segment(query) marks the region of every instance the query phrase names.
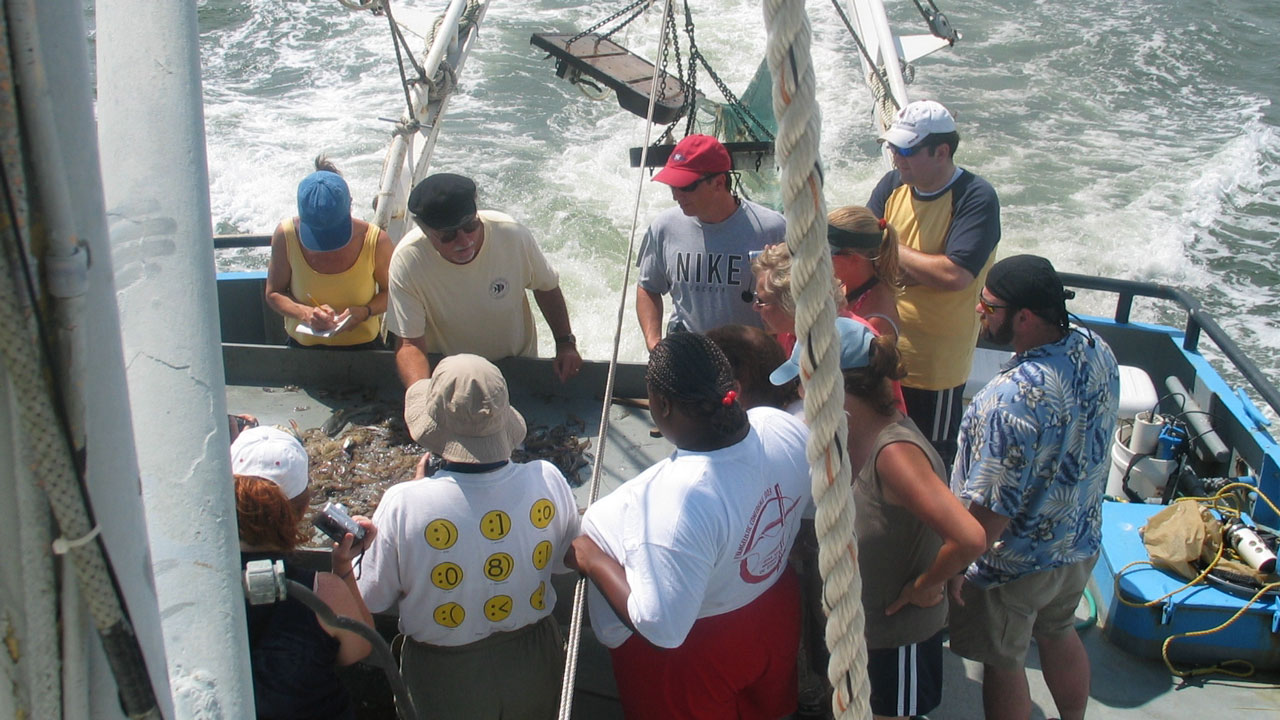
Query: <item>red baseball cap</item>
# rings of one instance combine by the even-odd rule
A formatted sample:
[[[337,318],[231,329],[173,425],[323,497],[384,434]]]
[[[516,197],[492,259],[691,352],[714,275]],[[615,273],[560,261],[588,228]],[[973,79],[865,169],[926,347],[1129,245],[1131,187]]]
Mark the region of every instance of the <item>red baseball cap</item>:
[[[707,135],[695,134],[684,137],[674,148],[664,168],[651,179],[675,187],[684,187],[708,175],[730,171],[733,163],[724,145],[715,138]]]

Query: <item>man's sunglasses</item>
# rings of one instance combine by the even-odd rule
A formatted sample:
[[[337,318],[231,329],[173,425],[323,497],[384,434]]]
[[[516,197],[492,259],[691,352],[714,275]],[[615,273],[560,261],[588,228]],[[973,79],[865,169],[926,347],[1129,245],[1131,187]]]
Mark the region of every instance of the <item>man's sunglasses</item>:
[[[682,187],[674,188],[677,190],[684,193],[690,193],[696,190],[699,185],[715,176],[716,174],[708,175],[702,177],[690,184]]]
[[[980,296],[978,299],[979,306],[980,306],[984,315],[993,315],[997,310],[1011,307],[1008,305],[999,305],[990,303],[984,298]]]
[[[910,157],[914,155],[921,150],[932,146],[927,146],[923,143],[911,147],[905,148],[897,146],[892,143],[886,143],[893,153],[905,158]]]
[[[470,234],[476,231],[481,226],[481,221],[477,216],[472,218],[458,226],[448,230],[441,231],[432,229],[432,233],[436,241],[442,244],[450,244],[456,240],[459,232]]]

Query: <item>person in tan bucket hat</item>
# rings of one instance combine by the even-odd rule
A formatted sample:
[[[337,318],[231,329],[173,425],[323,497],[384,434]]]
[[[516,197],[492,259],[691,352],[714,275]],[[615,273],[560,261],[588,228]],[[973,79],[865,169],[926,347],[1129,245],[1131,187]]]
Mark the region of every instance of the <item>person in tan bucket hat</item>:
[[[551,614],[556,598],[550,575],[569,571],[562,561],[566,548],[579,531],[579,513],[570,487],[558,469],[546,461],[511,462],[511,451],[525,439],[525,419],[511,406],[506,382],[498,368],[480,356],[464,354],[444,357],[431,377],[415,382],[405,394],[405,422],[414,440],[444,462],[437,472],[389,488],[372,517],[378,532],[365,557],[359,587],[372,612],[382,612],[399,603],[399,631],[407,636],[400,665],[415,706],[445,718],[550,717],[556,713],[564,657],[560,629]]]
[[[527,425],[519,412],[510,406],[507,386],[500,370],[490,362],[474,355],[457,355],[442,360],[434,379],[416,381],[405,394],[405,422],[416,442],[429,451],[448,461],[467,463],[491,463],[508,460],[515,447],[524,440]],[[449,372],[442,372],[447,362]]]

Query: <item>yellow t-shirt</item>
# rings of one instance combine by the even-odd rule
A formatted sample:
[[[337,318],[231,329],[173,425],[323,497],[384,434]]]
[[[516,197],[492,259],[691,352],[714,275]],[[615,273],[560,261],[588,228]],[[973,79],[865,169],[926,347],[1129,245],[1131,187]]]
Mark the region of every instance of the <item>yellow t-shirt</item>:
[[[317,272],[306,262],[293,220],[289,218],[281,222],[286,241],[287,255],[291,270],[290,293],[295,300],[302,303],[315,302],[328,305],[339,313],[349,308],[367,305],[378,291],[374,275],[376,248],[381,230],[370,222],[361,251],[354,263],[346,271],[331,274]],[[328,337],[320,337],[296,331],[299,321],[295,318],[285,316],[285,329],[288,335],[302,345],[348,346],[370,342],[378,336],[381,330],[382,315],[375,315],[350,330]]]
[[[990,186],[966,171],[945,191],[933,196],[919,197],[906,184],[895,187],[884,203],[884,218],[898,230],[900,244],[926,253],[947,256],[975,274],[975,281],[960,291],[946,291],[924,285],[908,286],[900,292],[897,303],[901,324],[899,346],[908,374],[901,384],[905,387],[927,390],[941,390],[959,386],[968,379],[980,323],[974,309],[987,273],[995,258],[994,247],[999,238],[998,202]]]
[[[472,353],[492,360],[512,356],[536,357],[537,335],[526,290],[548,291],[558,287],[558,275],[547,262],[528,229],[504,213],[483,210],[478,214],[484,224],[484,241],[474,260],[462,266],[443,259],[420,229],[415,228],[398,243],[390,264],[390,299],[387,317],[388,329],[403,338],[425,337],[428,352],[445,354]]]

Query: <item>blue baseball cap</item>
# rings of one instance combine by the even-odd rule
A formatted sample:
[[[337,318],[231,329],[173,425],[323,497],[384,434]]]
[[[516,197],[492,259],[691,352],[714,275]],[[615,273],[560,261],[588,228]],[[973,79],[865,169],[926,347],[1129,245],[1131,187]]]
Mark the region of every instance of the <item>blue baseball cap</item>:
[[[875,334],[869,327],[855,320],[844,317],[837,317],[835,324],[841,342],[840,365],[842,370],[865,367],[870,364],[870,353]],[[784,385],[800,375],[800,359],[805,346],[797,342],[789,359],[771,373],[770,380],[774,385]]]
[[[343,247],[351,239],[352,225],[350,212],[351,200],[348,185],[342,177],[333,172],[317,171],[307,176],[298,186],[297,199],[299,222],[298,233],[303,246],[312,251],[331,251]]]

